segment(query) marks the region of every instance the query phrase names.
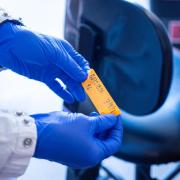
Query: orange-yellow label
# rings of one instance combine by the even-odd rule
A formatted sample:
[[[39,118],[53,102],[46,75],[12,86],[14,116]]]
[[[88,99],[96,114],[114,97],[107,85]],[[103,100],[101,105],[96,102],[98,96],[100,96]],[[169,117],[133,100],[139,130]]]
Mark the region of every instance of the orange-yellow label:
[[[99,113],[100,114],[109,114],[120,115],[121,113],[120,109],[118,107],[115,102],[112,98],[107,90],[100,79],[99,78],[93,69],[90,69],[89,74],[87,80],[85,80],[82,84],[82,85],[86,92],[89,97]]]

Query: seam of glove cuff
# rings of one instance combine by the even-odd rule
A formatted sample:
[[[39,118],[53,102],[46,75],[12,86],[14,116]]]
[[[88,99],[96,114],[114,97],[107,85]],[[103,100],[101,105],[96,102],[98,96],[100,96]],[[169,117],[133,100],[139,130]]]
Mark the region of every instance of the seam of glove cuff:
[[[30,160],[34,153],[36,145],[37,137],[37,133],[36,126],[34,122],[34,119],[28,116],[27,116],[20,112],[17,112],[16,114],[11,117],[16,119],[17,131],[15,135],[17,137],[16,140],[15,150],[12,153],[5,166],[2,170],[0,174],[1,177],[17,177],[23,174],[24,174],[25,171],[28,165]]]

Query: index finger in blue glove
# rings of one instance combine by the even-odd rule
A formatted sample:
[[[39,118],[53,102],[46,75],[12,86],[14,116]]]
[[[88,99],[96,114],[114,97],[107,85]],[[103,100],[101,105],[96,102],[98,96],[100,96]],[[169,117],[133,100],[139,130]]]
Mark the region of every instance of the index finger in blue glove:
[[[56,49],[57,55],[57,61],[55,63],[59,68],[63,70],[66,74],[76,81],[78,82],[82,82],[86,79],[88,75],[87,71],[84,70],[77,62],[78,61],[75,61],[64,47],[59,39],[58,43],[59,47]]]
[[[89,68],[90,69],[88,61],[80,54],[73,48],[71,44],[64,40],[61,41],[63,45],[66,50],[75,61],[79,64],[81,68],[87,72],[88,72]]]

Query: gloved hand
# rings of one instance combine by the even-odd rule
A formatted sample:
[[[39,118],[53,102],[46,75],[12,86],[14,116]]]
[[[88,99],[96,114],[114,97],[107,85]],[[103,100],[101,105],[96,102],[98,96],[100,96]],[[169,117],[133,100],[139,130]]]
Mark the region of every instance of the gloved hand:
[[[63,98],[67,102],[72,103],[75,99],[82,102],[85,98],[85,94],[81,84],[87,77],[88,72],[89,68],[88,62],[79,54],[75,51],[69,43],[63,40],[45,35],[32,32],[25,27],[20,25],[13,24],[12,22],[7,22],[0,25],[0,65],[10,69],[17,73],[32,79],[37,80],[43,82],[52,90],[58,95]],[[67,86],[66,90],[56,79],[58,78]]]
[[[36,148],[35,152],[34,157],[39,158],[45,159],[63,164],[73,168],[85,168],[89,167],[94,166],[106,158],[118,151],[121,145],[122,138],[122,134],[123,130],[120,118],[113,115],[101,115],[90,117],[92,116],[86,116],[82,114],[71,113],[61,112],[55,112],[48,114],[42,114],[32,115],[33,119],[34,117],[37,128],[37,133],[38,135]],[[103,133],[103,137],[99,138],[99,134]]]

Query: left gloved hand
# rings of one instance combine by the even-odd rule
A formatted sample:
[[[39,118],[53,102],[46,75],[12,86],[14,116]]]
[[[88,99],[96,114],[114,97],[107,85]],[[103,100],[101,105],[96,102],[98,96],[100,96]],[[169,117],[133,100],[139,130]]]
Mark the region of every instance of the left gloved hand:
[[[82,102],[85,98],[85,94],[81,84],[87,77],[89,67],[88,63],[81,55],[77,53],[69,43],[63,40],[49,36],[37,33],[32,32],[25,27],[21,25],[17,25],[11,22],[6,22],[0,25],[0,65],[10,69],[17,73],[32,79],[37,80],[43,82],[52,90],[58,95],[63,98],[67,102],[72,103],[75,99]],[[66,86],[66,90],[56,79],[56,78],[60,79]]]
[[[89,167],[94,166],[100,162],[104,159],[112,155],[120,149],[122,138],[123,129],[121,121],[120,116],[108,115],[104,115],[88,116],[78,113],[54,112],[47,114],[36,114],[31,116],[35,119],[38,135],[36,148],[35,152],[34,157],[38,158],[45,159],[66,165],[75,168],[85,168]]]

